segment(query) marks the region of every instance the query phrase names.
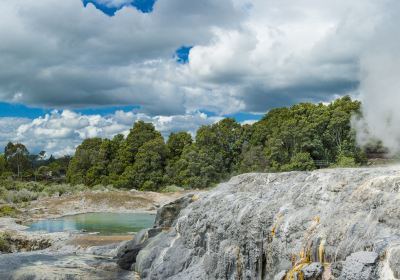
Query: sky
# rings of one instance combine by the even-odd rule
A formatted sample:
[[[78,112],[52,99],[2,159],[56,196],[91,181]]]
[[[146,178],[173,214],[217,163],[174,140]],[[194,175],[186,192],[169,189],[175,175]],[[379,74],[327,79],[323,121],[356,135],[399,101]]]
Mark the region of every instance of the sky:
[[[376,30],[381,30],[398,6],[395,1],[351,0],[323,1],[315,0],[111,0],[1,0],[0,5],[0,148],[9,141],[22,142],[33,152],[44,150],[57,156],[72,154],[76,146],[87,137],[111,137],[118,133],[127,133],[136,120],[151,121],[166,137],[170,132],[185,130],[194,134],[198,126],[211,124],[225,117],[232,117],[242,123],[251,123],[259,119],[272,108],[303,102],[328,102],[340,96],[347,95],[362,99],[366,71],[371,67],[364,59],[371,45],[380,45]]]

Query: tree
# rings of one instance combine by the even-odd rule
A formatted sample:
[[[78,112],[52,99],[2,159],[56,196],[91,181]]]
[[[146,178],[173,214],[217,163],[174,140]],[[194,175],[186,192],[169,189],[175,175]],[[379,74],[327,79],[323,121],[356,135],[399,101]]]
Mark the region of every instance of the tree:
[[[313,159],[312,159],[310,154],[306,152],[302,152],[295,154],[291,159],[290,163],[286,164],[281,167],[281,171],[288,171],[295,170],[302,171],[306,171],[315,169],[315,165]]]
[[[16,173],[18,177],[21,177],[22,171],[26,171],[30,168],[29,153],[28,149],[22,144],[20,143],[13,144],[12,142],[9,142],[5,148],[5,150],[4,154],[8,165],[14,173]]]
[[[98,138],[90,138],[84,140],[81,145],[78,146],[75,155],[71,161],[68,168],[67,175],[67,179],[70,183],[74,184],[78,184],[82,183],[87,184],[93,183],[88,180],[87,174],[88,170],[92,168],[98,160],[99,156],[100,147],[102,143],[102,139]]]
[[[122,181],[125,185],[124,187],[134,188],[144,190],[158,190],[162,185],[165,165],[167,157],[168,151],[163,139],[154,139],[147,142],[140,147],[136,156],[135,162],[131,167],[129,165],[122,176]]]
[[[193,141],[191,136],[189,133],[185,132],[179,132],[177,133],[171,133],[168,139],[167,144],[168,151],[169,155],[169,158],[175,161],[181,156],[185,147],[191,145]]]
[[[5,156],[2,154],[0,154],[0,176],[6,172],[7,170],[7,162]]]
[[[264,150],[262,146],[248,146],[243,149],[241,156],[240,154],[240,163],[238,169],[238,173],[259,172],[265,172],[268,167],[268,160],[265,154]]]
[[[150,123],[146,123],[142,121],[136,122],[128,135],[124,144],[123,150],[120,154],[121,160],[127,164],[135,162],[136,153],[137,154],[141,146],[150,141],[156,139],[163,139],[160,132],[155,129],[154,125]]]
[[[210,126],[203,126],[197,131],[196,140],[196,145],[214,161],[213,165],[217,172],[221,173],[223,177],[231,173],[238,162],[244,140],[243,135],[243,127],[231,118],[226,118]]]

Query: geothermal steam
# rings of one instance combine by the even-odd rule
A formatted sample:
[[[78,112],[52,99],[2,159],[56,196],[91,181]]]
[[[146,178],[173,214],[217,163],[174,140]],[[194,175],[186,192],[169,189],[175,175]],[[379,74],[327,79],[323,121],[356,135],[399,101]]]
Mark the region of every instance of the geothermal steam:
[[[398,20],[392,17],[383,22],[386,23],[376,29],[376,36],[363,55],[360,62],[361,72],[360,98],[362,102],[362,108],[363,118],[360,120],[355,120],[353,124],[357,131],[357,137],[360,144],[365,145],[371,140],[381,140],[384,145],[389,148],[391,153],[395,153],[400,152],[400,32],[397,24]]]

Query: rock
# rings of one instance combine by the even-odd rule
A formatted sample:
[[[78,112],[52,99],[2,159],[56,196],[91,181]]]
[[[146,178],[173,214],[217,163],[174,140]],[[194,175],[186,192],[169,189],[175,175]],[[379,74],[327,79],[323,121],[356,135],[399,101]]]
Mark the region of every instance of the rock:
[[[332,276],[336,278],[340,277],[341,274],[343,269],[343,266],[342,262],[335,262],[331,264],[331,272]]]
[[[400,279],[400,248],[396,247],[398,248],[392,248],[394,249],[390,250],[389,263],[390,268],[392,271],[395,278]]]
[[[117,263],[121,268],[126,270],[130,270],[133,264],[136,263],[136,258],[141,249],[144,247],[144,244],[139,244],[134,246],[122,254],[119,258],[117,262]]]
[[[155,221],[155,227],[171,227],[174,223],[181,210],[189,205],[193,200],[194,195],[193,194],[189,194],[189,195],[183,197],[170,203],[165,205],[160,209],[157,212],[156,218]]]
[[[346,259],[343,263],[343,269],[341,274],[338,280],[361,280],[359,279],[368,280],[372,280],[377,279],[377,275],[376,266],[378,258],[378,254],[374,252],[357,252],[352,254],[348,257]]]
[[[146,229],[142,230],[135,236],[133,240],[128,241],[121,244],[117,250],[117,264],[123,269],[127,270],[131,269],[132,265],[136,263],[136,258],[141,249],[146,245],[149,239],[154,237],[163,230],[160,228],[153,228],[151,229]]]
[[[112,259],[105,257],[71,253],[66,253],[47,251],[40,251],[38,252],[32,252],[0,255],[0,279],[26,280],[31,279],[52,280],[57,279],[80,280],[85,279],[107,280],[114,279],[123,280],[134,279],[134,272],[123,270],[118,267]]]
[[[304,279],[307,280],[317,280],[321,279],[321,276],[323,272],[323,267],[321,263],[314,262],[306,266],[301,270],[303,274]]]
[[[280,272],[276,275],[275,274],[274,280],[284,280],[287,273],[287,271],[285,270]]]
[[[323,271],[324,275],[341,280],[364,279],[382,279],[381,271],[385,253],[392,244],[400,244],[400,198],[397,186],[400,182],[400,168],[396,166],[384,167],[349,169],[328,169],[309,172],[296,172],[265,174],[245,174],[235,177],[210,191],[197,196],[187,196],[158,210],[156,227],[171,227],[170,232],[163,232],[148,241],[143,249],[137,254],[135,268],[143,280],[150,279],[167,279],[171,280],[190,279],[274,279],[283,271],[293,271],[292,263],[298,263],[306,258],[310,265],[297,267],[310,277],[321,277],[321,262],[329,270]],[[395,252],[391,258],[392,267],[397,265]]]

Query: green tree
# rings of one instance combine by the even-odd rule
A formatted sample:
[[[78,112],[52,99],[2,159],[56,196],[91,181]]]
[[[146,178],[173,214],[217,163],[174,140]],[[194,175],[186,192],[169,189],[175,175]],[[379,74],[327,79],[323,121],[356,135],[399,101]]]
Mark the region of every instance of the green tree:
[[[70,183],[75,184],[89,184],[93,183],[90,176],[87,178],[87,172],[95,165],[99,158],[99,152],[103,141],[99,138],[90,138],[84,140],[81,145],[78,146],[74,156],[71,161],[68,168],[67,175],[67,179]]]
[[[197,131],[196,140],[196,145],[214,161],[213,165],[217,172],[219,172],[224,176],[225,176],[231,173],[238,162],[244,140],[243,135],[243,127],[232,118],[226,118],[217,123],[210,126],[203,126]]]
[[[170,158],[174,161],[176,161],[182,154],[185,147],[191,145],[193,141],[191,136],[189,133],[185,132],[180,132],[176,133],[171,133],[167,141],[167,146],[169,154],[169,158]]]
[[[15,175],[16,173],[18,177],[21,177],[22,173],[22,172],[27,171],[30,167],[29,152],[28,150],[23,144],[19,143],[13,144],[15,143],[9,142],[5,148],[4,154],[7,162],[7,164],[14,173]]]
[[[313,159],[312,159],[310,154],[306,152],[301,152],[296,154],[295,154],[291,159],[290,163],[283,165],[281,168],[282,171],[289,171],[293,170],[304,171],[311,170],[315,169],[315,165]]]
[[[146,123],[142,121],[137,121],[134,125],[127,137],[123,147],[122,146],[123,151],[121,151],[120,156],[120,160],[121,160],[128,165],[131,163],[134,163],[136,155],[138,152],[141,146],[143,146],[145,143],[155,139],[163,139],[161,133],[156,130],[153,124],[149,123]]]
[[[216,169],[215,166],[223,166],[223,159],[219,156],[210,156],[209,152],[201,148],[196,144],[194,144],[185,148],[180,159],[173,165],[169,167],[167,174],[172,178],[172,182],[187,189],[203,189],[208,187],[219,181],[223,178],[223,174]]]
[[[4,174],[7,170],[7,164],[6,157],[2,154],[0,154],[0,176]]]
[[[163,140],[158,138],[159,139],[154,139],[143,144],[139,149],[136,155],[136,159],[134,164],[126,168],[121,181],[123,187],[134,188],[144,190],[158,190],[162,186],[163,182],[164,170],[168,152],[168,150]]]
[[[264,172],[267,170],[268,166],[268,160],[265,154],[264,149],[262,146],[249,146],[244,148],[240,157],[240,162],[238,170],[238,173],[259,172]]]

